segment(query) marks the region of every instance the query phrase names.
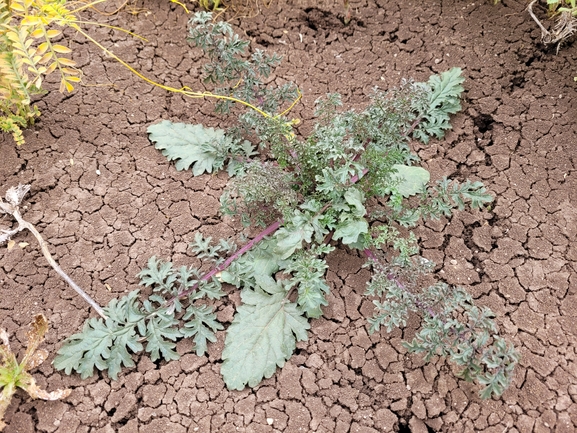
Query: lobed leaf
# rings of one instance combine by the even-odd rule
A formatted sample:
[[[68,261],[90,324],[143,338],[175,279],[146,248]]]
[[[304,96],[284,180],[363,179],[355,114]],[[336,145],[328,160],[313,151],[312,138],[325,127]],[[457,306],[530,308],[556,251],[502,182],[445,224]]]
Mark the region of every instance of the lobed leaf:
[[[147,321],[146,327],[146,331],[144,336],[147,342],[145,350],[150,353],[151,360],[155,361],[161,358],[169,361],[179,359],[180,355],[174,350],[176,346],[175,342],[181,335],[177,327],[178,321],[171,316],[156,316]]]
[[[396,187],[399,193],[406,198],[421,192],[430,179],[430,173],[425,169],[421,167],[415,167],[398,164],[394,164],[392,168],[396,170],[396,173],[392,175],[391,179],[399,182]]]
[[[427,106],[421,114],[423,120],[414,132],[415,137],[427,143],[430,135],[438,138],[442,138],[446,130],[451,128],[449,115],[456,113],[461,109],[460,96],[464,89],[461,84],[465,81],[460,68],[454,68],[444,72],[440,75],[432,75],[426,86],[429,90],[429,100]]]
[[[228,329],[222,356],[223,362],[221,369],[224,381],[229,389],[242,390],[247,384],[252,387],[256,386],[263,378],[267,378],[273,375],[277,367],[282,367],[292,354],[296,346],[296,341],[302,341],[307,339],[308,322],[302,315],[302,311],[293,303],[288,300],[286,291],[281,284],[267,279],[259,278],[259,286],[255,290],[247,289],[242,291],[241,296],[243,303],[238,309],[232,324]]]
[[[134,291],[119,300],[113,299],[105,309],[108,318],[105,322],[99,318],[91,318],[85,324],[82,331],[67,338],[54,359],[53,364],[57,370],[64,370],[68,375],[74,370],[80,373],[82,380],[94,375],[95,366],[98,370],[108,370],[111,378],[115,379],[122,365],[129,367],[135,366],[127,350],[129,349],[135,354],[143,349],[142,344],[138,341],[140,336],[136,333],[136,324],[144,318],[144,314],[136,306],[138,291]]]
[[[162,263],[153,255],[147,262],[147,267],[137,274],[141,281],[140,284],[141,284],[147,287],[156,285],[162,290],[169,291],[172,287],[172,286],[179,276],[174,273],[172,266],[172,263],[168,262]]]
[[[207,341],[216,342],[217,338],[216,337],[215,332],[223,329],[223,326],[217,322],[216,317],[211,307],[205,305],[198,307],[192,305],[187,308],[187,312],[183,318],[185,322],[184,327],[179,331],[186,337],[192,337],[195,344],[196,355],[201,356],[205,354],[207,350]]]
[[[215,144],[220,141],[226,139],[223,130],[205,127],[199,124],[195,125],[176,123],[165,120],[157,124],[149,126],[147,130],[150,138],[156,148],[161,150],[163,155],[167,157],[169,161],[176,160],[176,170],[184,170],[192,167],[193,174],[197,176],[205,173],[212,173],[214,169],[222,166],[225,156],[218,154]]]

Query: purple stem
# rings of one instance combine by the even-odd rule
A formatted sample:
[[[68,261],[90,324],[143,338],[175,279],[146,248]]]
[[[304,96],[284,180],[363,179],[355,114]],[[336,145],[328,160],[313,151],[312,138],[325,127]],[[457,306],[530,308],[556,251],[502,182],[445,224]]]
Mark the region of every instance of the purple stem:
[[[202,276],[198,282],[190,288],[178,295],[178,298],[182,298],[192,293],[197,290],[201,281],[207,281],[230,266],[231,263],[242,255],[267,236],[274,233],[280,226],[282,221],[278,220],[270,225],[244,246],[230,257],[222,264],[214,268],[206,274]],[[421,119],[419,118],[412,124],[410,128],[404,135],[407,135],[417,126]],[[365,254],[369,257],[378,262],[376,257],[369,249],[365,249]],[[359,175],[355,175],[350,178],[350,183],[354,184],[359,181]],[[296,153],[294,150],[290,150],[290,155],[296,158]],[[400,287],[406,290],[406,288],[399,282],[395,280]],[[363,175],[365,175],[369,170],[364,168]],[[434,312],[429,308],[430,315],[434,316]]]
[[[352,184],[356,183],[359,179],[359,176],[357,175],[355,175],[351,177],[350,182]],[[369,171],[368,169],[364,169],[363,172],[363,177]]]
[[[416,119],[407,131],[402,135],[407,136],[419,125],[419,124],[422,120],[422,117],[420,117]]]
[[[182,298],[192,293],[197,290],[201,281],[207,281],[214,277],[217,274],[223,271],[230,266],[232,262],[233,262],[267,236],[275,232],[281,225],[282,221],[278,220],[270,225],[262,231],[254,238],[232,255],[223,263],[202,276],[198,282],[185,291],[179,294],[178,298]]]

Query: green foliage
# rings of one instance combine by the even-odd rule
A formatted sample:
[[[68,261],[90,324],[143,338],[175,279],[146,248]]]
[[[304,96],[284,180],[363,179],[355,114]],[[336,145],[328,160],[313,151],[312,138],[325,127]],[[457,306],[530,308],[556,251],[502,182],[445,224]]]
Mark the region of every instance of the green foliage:
[[[381,326],[385,326],[388,332],[397,327],[406,325],[406,319],[410,311],[420,313],[423,317],[423,326],[412,342],[404,343],[404,347],[412,352],[425,354],[425,361],[429,361],[433,356],[445,356],[463,369],[458,375],[468,381],[476,380],[486,387],[479,393],[482,398],[501,395],[509,385],[513,377],[513,369],[520,357],[513,346],[497,335],[498,330],[493,318],[493,314],[487,307],[479,308],[475,306],[470,295],[461,288],[454,288],[442,283],[437,283],[427,287],[419,287],[419,277],[427,273],[434,264],[419,257],[412,258],[406,255],[399,261],[386,262],[374,254],[372,258],[373,275],[367,289],[367,295],[385,298],[385,302],[373,301],[378,312],[369,320],[371,332],[377,332]]]
[[[423,86],[429,91],[429,95],[427,105],[424,110],[422,120],[414,133],[415,137],[427,144],[429,136],[434,136],[438,138],[442,138],[445,131],[451,128],[450,121],[450,115],[456,113],[461,110],[460,95],[464,89],[461,85],[464,81],[464,77],[462,77],[460,68],[454,68],[443,73],[439,76],[433,75],[427,84]]]
[[[377,315],[368,321],[371,329],[403,327],[411,310],[423,316],[424,327],[407,348],[421,353],[446,356],[463,367],[462,377],[486,384],[482,397],[501,393],[508,383],[518,355],[498,335],[489,311],[475,307],[466,292],[440,284],[420,289],[422,276],[433,269],[432,263],[419,256],[414,233],[401,236],[398,226],[413,227],[423,218],[438,218],[466,205],[478,209],[493,200],[480,182],[441,180],[431,185],[429,172],[415,165],[419,158],[409,148],[411,138],[441,137],[450,126],[448,117],[460,108],[461,72],[457,67],[424,83],[403,82],[399,88],[387,91],[375,90],[367,107],[360,111],[342,111],[340,97],[334,93],[317,102],[317,121],[309,137],[301,139],[292,131],[296,122],[274,112],[289,93],[262,84],[279,59],[259,52],[247,57],[248,43],[238,38],[227,23],[210,23],[210,14],[200,13],[192,18],[191,41],[206,51],[210,61],[205,70],[207,82],[224,86],[222,92],[257,105],[256,111],[238,116],[241,124],[227,131],[164,121],[149,128],[150,137],[169,159],[177,159],[177,169],[193,167],[194,176],[226,167],[231,177],[221,199],[223,211],[247,224],[271,224],[240,249],[222,239],[217,245],[197,234],[192,248],[199,258],[213,262],[214,268],[202,277],[198,271],[181,268],[179,272],[153,258],[140,276],[144,285],[153,287],[153,294],[140,306],[134,293],[126,302],[127,308],[109,308],[110,323],[101,323],[104,347],[89,342],[95,322],[66,343],[55,363],[57,368],[78,369],[84,374],[92,371],[79,361],[89,347],[103,347],[103,354],[90,353],[91,362],[98,368],[110,361],[117,326],[132,328],[121,343],[134,352],[127,342],[144,340],[154,358],[174,359],[173,340],[180,336],[192,336],[201,355],[219,327],[207,303],[198,306],[196,297],[219,298],[221,281],[240,287],[242,302],[226,335],[221,371],[227,386],[233,390],[255,385],[270,375],[290,357],[297,342],[307,339],[308,319],[320,317],[330,289],[325,279],[326,257],[338,242],[366,253],[374,273],[366,294],[385,299],[376,301]],[[115,373],[127,357],[123,351],[111,365]],[[230,111],[232,102],[225,101],[218,110]],[[126,316],[129,311],[134,313],[134,320]]]
[[[233,174],[239,163],[254,155],[254,149],[251,143],[246,140],[241,141],[230,138],[224,135],[224,131],[205,127],[201,125],[192,125],[181,123],[174,123],[165,120],[157,124],[149,126],[148,131],[150,140],[155,143],[155,148],[162,150],[162,154],[170,161],[177,160],[176,165],[177,170],[186,170],[192,166],[192,172],[196,176],[222,169],[224,165],[228,165],[229,174]]]
[[[565,12],[570,12],[573,16],[577,15],[577,2],[574,0],[547,0],[548,10],[551,15],[553,15]]]
[[[430,179],[430,175],[428,171],[420,167],[414,167],[396,164],[391,167],[397,172],[392,177],[391,181],[394,181],[398,179],[397,190],[403,197],[407,198],[422,191]]]
[[[277,367],[282,367],[291,356],[296,346],[296,341],[302,341],[307,339],[308,321],[302,317],[302,312],[297,305],[288,299],[289,291],[282,282],[276,281],[271,276],[259,276],[256,281],[256,287],[252,289],[244,289],[241,293],[242,305],[238,308],[234,321],[228,329],[222,359],[221,371],[229,388],[233,389],[242,390],[247,384],[252,387],[258,385],[263,378],[272,377]]]
[[[175,341],[183,337],[191,337],[195,343],[196,353],[200,356],[206,352],[207,341],[216,341],[215,332],[222,328],[210,306],[199,302],[204,298],[214,299],[222,296],[220,283],[216,280],[208,282],[198,278],[198,270],[185,267],[175,270],[171,263],[163,263],[152,257],[148,262],[148,267],[140,272],[141,284],[153,288],[153,294],[144,302],[139,302],[139,291],[135,290],[119,300],[113,299],[104,310],[108,320],[92,318],[86,322],[82,331],[69,337],[59,351],[54,361],[54,367],[69,374],[72,370],[77,371],[83,379],[92,376],[95,368],[102,371],[107,370],[110,377],[116,379],[122,367],[134,367],[132,355],[144,351],[148,352],[153,362],[159,359],[172,360],[178,359]],[[185,310],[179,321],[174,313],[180,313]],[[187,305],[185,309],[181,298],[185,298]],[[140,341],[146,341],[145,347]]]
[[[189,42],[198,47],[202,48],[208,57],[209,61],[203,68],[205,76],[205,82],[221,86],[215,90],[215,94],[226,95],[247,102],[257,107],[266,113],[274,113],[282,102],[296,99],[298,91],[294,85],[288,84],[280,87],[266,86],[264,83],[272,71],[280,63],[281,59],[276,53],[270,56],[258,49],[247,60],[244,54],[250,42],[241,39],[233,31],[231,26],[226,22],[212,22],[212,14],[208,12],[198,12],[191,18],[190,23]],[[217,104],[216,111],[225,113],[230,110],[233,102],[229,100],[219,100]]]

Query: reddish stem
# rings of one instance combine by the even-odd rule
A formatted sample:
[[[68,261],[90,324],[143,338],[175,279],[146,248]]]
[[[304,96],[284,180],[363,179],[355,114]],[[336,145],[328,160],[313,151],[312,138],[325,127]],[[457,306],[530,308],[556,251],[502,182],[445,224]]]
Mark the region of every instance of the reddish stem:
[[[281,225],[282,221],[278,220],[270,225],[262,231],[255,237],[232,255],[223,263],[202,276],[198,282],[185,291],[179,294],[178,298],[182,298],[192,293],[197,290],[201,281],[207,281],[214,277],[217,274],[225,270],[237,259],[252,248],[256,244],[269,235],[273,234]]]

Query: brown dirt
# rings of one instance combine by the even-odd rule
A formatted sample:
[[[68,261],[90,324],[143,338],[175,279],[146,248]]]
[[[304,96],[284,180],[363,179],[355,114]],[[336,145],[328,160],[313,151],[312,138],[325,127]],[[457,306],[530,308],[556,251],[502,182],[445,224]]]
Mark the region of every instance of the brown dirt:
[[[313,321],[309,339],[282,370],[253,390],[228,392],[218,374],[223,335],[207,357],[192,355],[188,341],[179,342],[180,361],[154,364],[146,357],[139,358],[137,368],[124,371],[116,383],[101,375],[85,381],[59,373],[47,361],[34,374],[47,390],[71,386],[73,394],[63,402],[30,401],[20,392],[8,410],[6,433],[51,432],[356,432],[574,432],[577,425],[577,273],[577,127],[573,115],[577,99],[576,46],[567,46],[557,55],[538,44],[539,31],[524,12],[523,1],[504,0],[494,7],[489,1],[393,2],[382,0],[353,1],[353,22],[343,26],[341,5],[322,2],[277,2],[256,18],[231,20],[257,44],[286,56],[274,79],[296,81],[305,95],[297,111],[302,120],[301,133],[310,129],[312,101],[327,92],[341,92],[348,105],[363,106],[372,86],[390,87],[406,76],[420,80],[454,66],[462,67],[467,78],[463,112],[454,117],[454,128],[445,139],[418,150],[434,177],[448,176],[482,180],[497,197],[490,213],[458,212],[452,219],[426,223],[418,231],[425,255],[438,263],[438,276],[449,283],[466,285],[480,303],[496,311],[503,334],[513,340],[523,355],[513,385],[501,398],[482,402],[477,396],[478,387],[455,379],[453,368],[440,358],[426,365],[419,356],[409,356],[399,343],[419,326],[416,320],[405,330],[368,336],[365,318],[372,306],[361,296],[368,276],[361,259],[341,249],[331,255],[328,279],[333,289],[324,319]],[[52,91],[39,101],[43,118],[26,133],[27,144],[17,149],[9,136],[1,137],[0,179],[3,191],[19,182],[32,184],[24,216],[37,225],[62,267],[101,304],[138,287],[136,275],[152,254],[189,264],[188,245],[197,229],[212,236],[231,236],[238,228],[233,222],[223,223],[218,214],[218,197],[227,177],[221,175],[192,178],[191,172],[178,172],[147,142],[146,126],[163,118],[217,125],[211,104],[172,95],[143,83],[94,47],[80,40],[72,44],[87,84],[70,96]],[[35,314],[44,313],[52,323],[44,347],[53,354],[63,339],[78,330],[89,315],[87,307],[46,264],[31,235],[21,234],[15,240],[30,242],[29,247],[0,250],[0,326],[15,334],[16,349],[25,342],[26,326]],[[185,44],[187,17],[180,8],[166,1],[147,0],[141,5],[149,11],[135,16],[124,11],[108,20],[149,38],[147,44],[106,29],[93,29],[92,34],[144,73],[162,82],[198,88],[198,53]],[[220,317],[230,320],[230,308],[222,307]]]

